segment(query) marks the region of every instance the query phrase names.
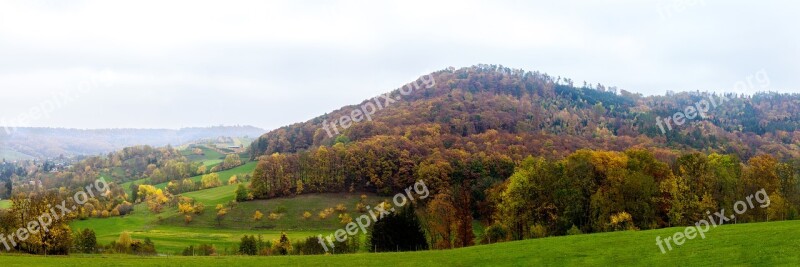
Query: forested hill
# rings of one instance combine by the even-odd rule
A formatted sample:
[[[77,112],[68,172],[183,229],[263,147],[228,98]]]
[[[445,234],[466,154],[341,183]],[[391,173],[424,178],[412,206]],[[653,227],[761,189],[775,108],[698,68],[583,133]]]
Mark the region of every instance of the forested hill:
[[[352,122],[349,128],[343,129],[339,120],[370,103],[384,103],[384,98],[369,99],[356,105],[347,106],[309,121],[280,128],[263,135],[252,144],[251,153],[253,157],[279,152],[288,153],[313,149],[322,145],[331,146],[336,143],[361,143],[386,139],[403,139],[417,145],[426,144],[430,148],[458,148],[470,153],[489,151],[502,153],[516,159],[532,154],[553,158],[562,157],[580,148],[588,148],[620,151],[635,146],[653,148],[660,157],[670,157],[677,152],[697,151],[735,154],[744,160],[761,152],[781,158],[799,157],[800,132],[796,132],[800,123],[800,94],[757,93],[753,95],[717,94],[685,92],[663,96],[644,96],[598,84],[577,86],[572,80],[540,73],[489,65],[479,65],[472,67],[437,71],[417,81],[422,86],[406,95],[397,90],[391,92],[392,99],[400,99],[371,114],[371,121]],[[710,105],[703,119],[698,114],[682,125],[668,124],[663,119],[705,100]],[[429,88],[423,84],[426,77],[432,78],[435,84]],[[329,125],[335,122],[339,135]],[[659,116],[662,122],[660,127],[656,121]],[[322,128],[324,120],[329,129]]]

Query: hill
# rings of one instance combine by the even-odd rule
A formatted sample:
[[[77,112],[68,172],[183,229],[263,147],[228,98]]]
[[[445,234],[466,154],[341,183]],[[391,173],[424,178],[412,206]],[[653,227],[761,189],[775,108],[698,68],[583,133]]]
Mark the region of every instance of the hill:
[[[0,124],[0,154],[7,156],[9,160],[36,158],[52,158],[62,156],[97,155],[119,150],[126,147],[141,145],[148,145],[157,147],[169,145],[177,146],[199,140],[215,139],[219,137],[254,137],[264,134],[264,130],[250,126],[219,126],[203,128],[161,129],[98,129],[94,130],[76,129],[48,128],[21,127],[17,128],[3,128]]]
[[[229,257],[157,257],[101,256],[44,257],[40,256],[0,256],[0,260],[7,266],[51,265],[68,266],[125,266],[168,265],[215,266],[224,265],[311,266],[315,265],[336,266],[368,265],[411,266],[607,266],[614,265],[637,266],[673,266],[677,264],[689,266],[721,266],[725,265],[746,266],[759,265],[763,266],[798,265],[800,258],[794,250],[800,243],[800,233],[796,230],[800,225],[798,221],[727,225],[713,229],[704,241],[690,240],[672,251],[662,254],[654,242],[656,236],[668,236],[684,229],[672,228],[644,231],[630,231],[546,238],[502,243],[449,250],[396,253],[378,253],[318,256],[250,257],[233,256]]]
[[[470,153],[495,151],[512,156],[533,154],[556,158],[565,156],[581,148],[621,151],[634,146],[671,150],[712,152],[735,154],[744,160],[760,153],[773,154],[781,160],[800,156],[800,130],[800,94],[758,93],[746,95],[693,92],[672,93],[662,96],[644,96],[601,84],[576,85],[571,79],[495,65],[479,65],[467,68],[436,71],[390,93],[338,109],[305,122],[293,124],[268,132],[252,143],[252,158],[277,152],[289,153],[307,150],[320,146],[330,146],[338,142],[362,142],[383,137],[434,138],[434,144],[463,149]],[[770,81],[764,72],[748,78],[749,84],[736,84],[754,92],[766,89]],[[490,147],[486,145],[486,134],[496,138]]]

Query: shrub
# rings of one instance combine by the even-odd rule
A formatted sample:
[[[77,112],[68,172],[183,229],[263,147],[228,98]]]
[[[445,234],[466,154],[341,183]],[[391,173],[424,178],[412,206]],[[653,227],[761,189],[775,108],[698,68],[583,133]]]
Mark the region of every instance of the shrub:
[[[530,237],[535,238],[542,238],[547,236],[547,230],[545,226],[538,224],[534,224],[530,229]]]
[[[340,203],[341,204],[338,204],[335,208],[336,211],[340,213],[343,213],[347,211],[347,207],[346,209],[345,205]]]
[[[260,221],[264,216],[264,214],[257,210],[256,210],[253,215],[253,217],[252,217],[254,221]]]
[[[249,200],[249,191],[244,184],[239,184],[235,192],[235,200],[238,202],[244,202]]]
[[[510,233],[508,228],[501,224],[496,223],[486,228],[484,232],[483,237],[482,243],[486,244],[490,244],[500,242],[507,242],[510,238]]]
[[[77,252],[84,253],[94,253],[97,249],[97,244],[96,235],[94,231],[90,229],[83,229],[85,230],[75,232],[74,243],[74,247]]]
[[[348,224],[348,223],[352,222],[352,219],[350,215],[346,213],[343,213],[338,216],[340,220],[340,223],[344,225]]]
[[[577,226],[574,225],[567,231],[567,235],[579,235],[584,233],[577,227]]]
[[[269,219],[273,221],[278,220],[281,216],[278,214],[274,213],[270,213],[268,217]]]

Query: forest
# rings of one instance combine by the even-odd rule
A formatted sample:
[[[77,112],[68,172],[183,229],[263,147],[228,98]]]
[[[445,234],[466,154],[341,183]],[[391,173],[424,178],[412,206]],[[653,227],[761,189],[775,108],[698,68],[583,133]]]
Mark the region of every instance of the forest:
[[[613,87],[584,83],[579,87],[570,79],[494,65],[478,65],[474,67],[433,72],[437,87],[416,91],[396,106],[376,113],[372,121],[355,124],[340,135],[329,138],[321,129],[321,122],[344,115],[357,105],[346,107],[305,122],[282,127],[259,137],[250,148],[251,158],[260,160],[252,178],[251,191],[254,197],[263,199],[319,192],[373,192],[387,196],[418,180],[428,181],[437,196],[429,204],[431,221],[441,225],[427,225],[431,247],[440,248],[466,246],[475,242],[468,232],[474,218],[489,226],[482,242],[631,229],[650,229],[691,224],[707,212],[728,208],[741,197],[764,188],[774,203],[769,208],[736,218],[737,223],[797,218],[798,203],[797,162],[800,133],[795,131],[800,120],[794,116],[800,108],[800,95],[760,92],[753,95],[724,94],[728,101],[711,111],[706,119],[692,121],[686,126],[662,134],[656,124],[656,117],[666,117],[701,99],[720,96],[713,93],[687,92],[662,96],[644,96]]]

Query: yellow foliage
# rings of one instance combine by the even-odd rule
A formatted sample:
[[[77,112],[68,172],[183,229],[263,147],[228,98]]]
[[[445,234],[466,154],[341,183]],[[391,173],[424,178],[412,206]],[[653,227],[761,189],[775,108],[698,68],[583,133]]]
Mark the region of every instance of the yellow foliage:
[[[259,221],[263,218],[264,214],[257,210],[256,210],[253,216],[253,220],[255,221]]]

